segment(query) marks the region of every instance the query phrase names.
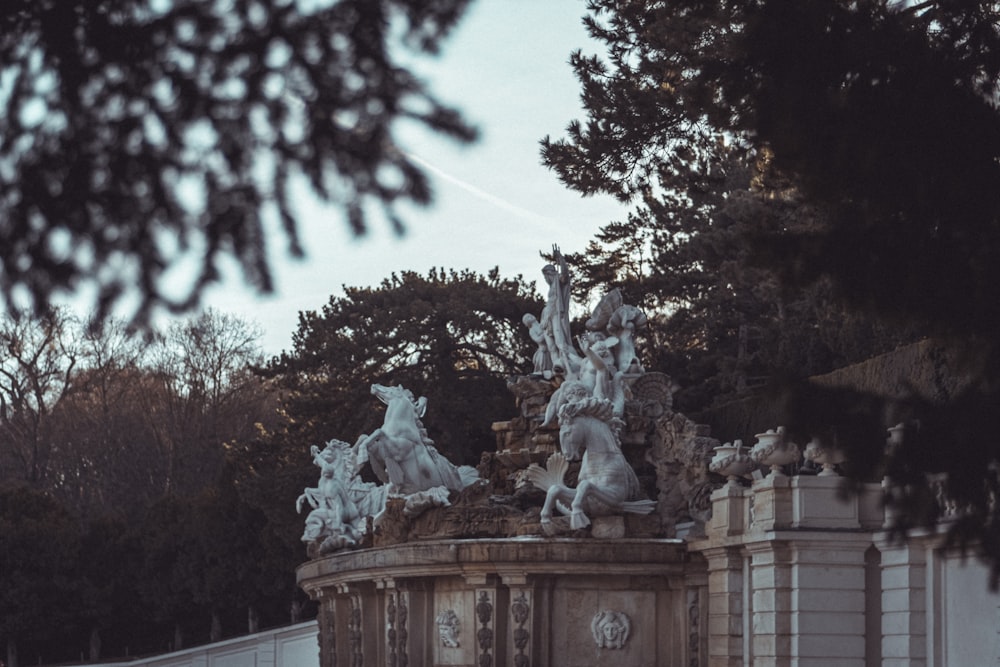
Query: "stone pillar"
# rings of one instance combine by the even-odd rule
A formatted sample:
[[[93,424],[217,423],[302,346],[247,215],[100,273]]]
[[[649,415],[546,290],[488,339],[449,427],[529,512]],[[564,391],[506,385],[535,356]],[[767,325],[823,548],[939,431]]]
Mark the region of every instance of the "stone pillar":
[[[865,592],[866,552],[872,544],[871,535],[863,526],[870,523],[860,497],[844,499],[838,495],[839,479],[834,477],[789,477],[773,475],[754,483],[751,518],[742,540],[751,558],[749,582],[753,623],[749,657],[755,667],[865,667]]]
[[[881,551],[882,616],[882,667],[924,667],[927,663],[927,550],[922,540],[912,536],[905,542],[890,541],[887,534],[877,536],[876,545]]]
[[[318,638],[320,649],[320,667],[337,667],[336,647],[336,601],[334,595],[321,595],[318,599],[318,625],[319,629]]]
[[[747,489],[737,485],[728,483],[712,493],[710,498],[712,506],[712,515],[708,530],[713,539],[743,534],[747,527],[749,516],[749,494]]]
[[[744,663],[744,579],[743,572],[744,556],[740,547],[718,547],[706,549],[703,553],[708,563],[708,667],[742,667]]]
[[[750,649],[754,667],[791,667],[793,658],[792,645],[792,549],[786,542],[774,540],[747,544],[751,560],[750,567],[750,576],[752,616],[751,643]]]
[[[400,610],[397,610],[397,621],[400,625],[400,631],[405,630],[405,635],[399,634],[398,644],[401,656],[405,656],[406,662],[401,662],[399,667],[429,665],[433,664],[434,645],[439,640],[434,615],[433,582],[420,578],[407,578],[402,585],[403,591],[400,597],[401,603],[405,603],[405,621],[400,616]]]
[[[757,532],[770,531],[791,528],[793,501],[792,478],[784,475],[778,475],[771,473],[768,477],[754,482],[750,499],[750,525],[748,529]]]
[[[526,575],[520,572],[500,572],[501,581],[506,590],[507,608],[506,631],[503,636],[498,635],[497,640],[505,645],[506,664],[516,667],[531,667],[537,632],[536,628],[535,599],[533,588]]]
[[[755,667],[865,667],[865,553],[870,543],[864,535],[833,535],[821,533],[801,533],[778,539],[749,543],[747,547],[751,557],[752,629],[751,658]]]
[[[796,585],[792,593],[790,615],[792,638],[792,652],[800,667],[865,667],[866,649],[865,637],[866,605],[866,552],[872,543],[866,534],[809,534],[792,545],[792,582]]]
[[[400,646],[398,622],[399,614],[399,597],[395,582],[390,581],[386,583],[383,594],[384,598],[385,656],[385,667],[399,667]]]
[[[476,588],[475,593],[475,615],[477,626],[475,633],[477,664],[482,665],[503,664],[496,660],[498,635],[496,627],[497,591],[493,588]]]
[[[347,628],[347,644],[348,660],[347,664],[351,667],[363,667],[365,663],[365,652],[364,641],[366,633],[363,631],[366,626],[363,614],[362,597],[359,592],[352,591],[347,598],[348,604],[348,612],[345,616]]]

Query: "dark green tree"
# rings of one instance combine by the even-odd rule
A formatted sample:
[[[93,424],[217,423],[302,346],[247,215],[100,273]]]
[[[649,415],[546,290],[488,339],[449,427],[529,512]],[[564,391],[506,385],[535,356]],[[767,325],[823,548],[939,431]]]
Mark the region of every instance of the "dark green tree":
[[[504,280],[494,268],[486,277],[469,271],[432,270],[426,277],[411,271],[393,275],[375,288],[346,288],[344,297],[333,297],[321,311],[302,312],[291,350],[272,360],[265,372],[278,380],[286,395],[285,411],[289,426],[299,432],[298,446],[321,443],[334,437],[352,442],[362,433],[368,433],[382,423],[380,405],[369,390],[372,383],[399,384],[428,399],[428,412],[423,421],[438,448],[456,463],[477,463],[480,452],[493,445],[490,423],[513,416],[513,399],[505,386],[506,376],[525,371],[534,346],[521,322],[522,314],[541,310],[540,301],[520,279]]]
[[[261,615],[275,622],[286,622],[294,587],[294,564],[269,557],[267,539],[262,533],[266,524],[266,515],[261,507],[250,504],[238,488],[235,468],[227,465],[215,484],[192,499],[186,524],[182,529],[190,536],[186,541],[191,547],[178,558],[175,565],[183,574],[181,580],[193,603],[207,621],[208,639],[218,641],[226,634],[258,631]],[[288,497],[269,501],[292,505]]]
[[[646,365],[669,372],[679,387],[674,400],[678,408],[690,413],[759,389],[775,376],[817,374],[880,353],[910,339],[911,332],[883,332],[868,318],[853,318],[831,295],[828,280],[797,290],[780,284],[756,248],[755,239],[780,229],[786,232],[812,229],[822,224],[822,216],[768,169],[768,153],[718,139],[700,159],[681,160],[672,155],[669,168],[656,175],[657,185],[645,191],[627,221],[606,224],[584,252],[569,257],[581,278],[576,282],[589,298],[618,286],[629,301],[643,307],[651,317],[645,344]],[[839,322],[835,328],[821,326],[825,322]]]
[[[711,159],[718,133],[770,156],[769,174],[787,179],[788,190],[817,212],[816,225],[760,230],[748,247],[790,290],[822,285],[856,317],[877,318],[890,327],[932,335],[963,350],[968,361],[964,392],[899,408],[896,414],[920,417],[921,429],[909,428],[904,443],[887,462],[892,498],[901,511],[902,526],[934,521],[940,514],[926,475],[944,479],[944,494],[967,512],[952,535],[980,549],[1000,574],[996,463],[1000,457],[989,421],[999,407],[1000,341],[1000,269],[994,259],[1000,250],[1000,111],[995,102],[1000,82],[1000,11],[994,3],[930,1],[917,3],[763,0],[645,2],[593,0],[586,20],[592,34],[607,45],[607,58],[572,56],[582,86],[588,121],[571,125],[566,140],[543,142],[543,156],[566,183],[584,192],[608,191],[624,198],[675,188],[678,161]],[[886,436],[881,418],[851,419],[848,415],[879,415],[894,398],[799,389],[792,422],[797,430],[841,438],[868,467],[858,475],[874,475]]]
[[[193,499],[166,495],[147,510],[140,535],[143,560],[140,572],[138,591],[152,623],[171,630],[172,639],[162,644],[161,649],[178,650],[184,647],[192,634],[202,629],[196,622],[198,607],[194,600],[190,582],[199,578],[199,566],[191,561],[200,552],[197,532],[190,527],[194,517]],[[207,639],[207,631],[199,634]]]
[[[79,589],[81,602],[79,612],[74,620],[86,642],[88,660],[97,661],[105,654],[108,647],[116,655],[127,654],[126,646],[137,652],[144,649],[143,642],[149,626],[142,621],[148,618],[148,609],[143,606],[137,593],[142,565],[142,553],[136,529],[121,518],[106,515],[95,517],[83,524],[79,556],[73,564],[72,577]],[[161,646],[150,646],[151,650]]]
[[[264,292],[272,287],[263,221],[270,215],[284,227],[291,254],[300,255],[293,184],[307,184],[317,196],[341,206],[351,230],[363,232],[376,208],[394,229],[403,229],[396,211],[400,200],[424,205],[432,198],[426,176],[396,143],[397,126],[406,122],[466,142],[475,135],[454,110],[442,104],[402,62],[411,55],[432,55],[466,8],[467,0],[340,0],[336,2],[292,3],[276,0],[179,0],[163,3],[146,0],[11,0],[0,7],[0,69],[4,81],[0,104],[0,221],[0,293],[9,309],[15,292],[40,310],[47,307],[49,295],[88,283],[97,288],[96,311],[103,316],[126,292],[138,296],[136,316],[142,322],[154,307],[194,308],[205,285],[216,280],[219,260],[229,255],[241,262],[247,281]],[[200,264],[184,293],[165,288],[165,272],[184,255]]]
[[[45,494],[27,487],[5,484],[0,487],[0,615],[0,634],[6,650],[6,664],[10,667],[19,667],[18,646],[25,642],[51,636],[52,628],[60,628],[66,634],[78,605],[80,589],[73,576],[74,563],[80,555],[80,532],[76,523],[65,509]]]

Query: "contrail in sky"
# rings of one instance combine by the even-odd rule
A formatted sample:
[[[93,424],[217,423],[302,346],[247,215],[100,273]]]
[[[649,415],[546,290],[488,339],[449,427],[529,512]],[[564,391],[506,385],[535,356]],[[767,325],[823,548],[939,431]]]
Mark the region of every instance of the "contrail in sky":
[[[553,224],[557,221],[523,208],[491,194],[444,171],[416,155],[406,152],[406,156],[441,178],[457,186],[473,195],[502,209],[524,218],[537,222]]]

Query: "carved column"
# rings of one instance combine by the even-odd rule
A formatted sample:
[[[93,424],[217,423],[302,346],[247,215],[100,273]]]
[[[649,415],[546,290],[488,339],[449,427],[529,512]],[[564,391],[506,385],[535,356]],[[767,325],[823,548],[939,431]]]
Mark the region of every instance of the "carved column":
[[[496,607],[496,589],[481,589],[476,589],[475,613],[477,624],[476,637],[477,649],[476,654],[478,667],[494,667],[494,649],[496,637],[495,627]]]
[[[396,618],[397,626],[396,630],[397,634],[398,667],[408,667],[409,663],[409,592],[405,590],[400,590],[397,594],[397,605]]]
[[[407,578],[401,587],[400,602],[398,602],[397,621],[399,627],[397,638],[401,661],[405,655],[405,663],[401,662],[400,667],[412,666],[417,667],[434,664],[434,647],[439,638],[434,611],[433,586],[429,580],[417,578]]]
[[[399,661],[398,646],[399,642],[397,624],[397,619],[398,609],[397,604],[398,594],[395,588],[386,588],[385,593],[385,614],[386,648],[385,653],[386,659],[385,663],[387,667],[399,667]]]
[[[686,590],[687,613],[688,617],[687,629],[688,633],[687,643],[689,667],[703,667],[702,654],[702,606],[700,591],[698,587],[691,587]]]
[[[535,636],[535,606],[536,602],[533,588],[524,572],[519,570],[501,572],[502,591],[506,600],[506,612],[504,613],[507,630],[498,635],[498,646],[503,645],[503,664],[515,667],[530,667],[533,663]]]
[[[360,594],[354,593],[349,596],[350,610],[350,614],[347,620],[347,635],[349,644],[350,658],[350,667],[364,667],[363,626],[362,603]]]
[[[510,608],[511,616],[511,645],[508,652],[512,659],[509,663],[516,667],[530,667],[532,651],[532,598],[531,591],[525,587],[510,590],[511,596]]]
[[[336,625],[337,615],[335,610],[336,601],[334,596],[321,596],[318,601],[319,605],[318,623],[319,631],[320,663],[321,667],[337,667],[336,644]]]

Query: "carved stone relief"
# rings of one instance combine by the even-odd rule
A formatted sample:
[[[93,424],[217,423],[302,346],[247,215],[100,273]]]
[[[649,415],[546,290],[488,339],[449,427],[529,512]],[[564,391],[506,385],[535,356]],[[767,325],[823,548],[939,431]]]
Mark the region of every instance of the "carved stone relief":
[[[397,610],[396,601],[397,595],[390,591],[386,596],[386,640],[387,644],[386,661],[388,667],[398,667],[398,632],[396,627],[397,619]]]
[[[351,612],[348,621],[348,638],[350,646],[351,662],[351,667],[363,667],[364,663],[363,646],[363,630],[361,606],[361,600],[360,595],[351,595]]]
[[[448,648],[458,648],[460,645],[459,637],[460,631],[460,621],[458,616],[453,609],[447,609],[438,614],[435,620],[438,626],[438,631],[441,645]]]
[[[490,593],[486,591],[479,591],[478,601],[476,605],[477,618],[481,626],[477,633],[477,638],[479,650],[478,667],[492,667],[493,661],[493,646],[494,632],[492,627],[493,609]]]
[[[515,667],[530,667],[530,658],[528,654],[528,649],[530,638],[530,632],[526,626],[530,615],[530,604],[525,592],[521,591],[511,603],[510,608],[514,623],[514,627],[512,635],[514,645],[513,658]]]
[[[631,632],[631,620],[625,612],[606,610],[596,613],[591,624],[591,631],[598,648],[617,649],[623,649]]]
[[[398,663],[399,667],[408,667],[408,630],[407,626],[408,618],[408,592],[400,592],[398,596],[398,649],[399,659]]]
[[[320,634],[321,662],[321,667],[336,667],[336,639],[335,624],[336,620],[335,609],[335,602],[333,598],[321,599],[319,621],[323,630]]]
[[[689,667],[700,667],[701,663],[700,658],[700,630],[699,625],[700,615],[699,592],[695,587],[687,590],[688,614],[689,620],[688,624],[689,638]]]

